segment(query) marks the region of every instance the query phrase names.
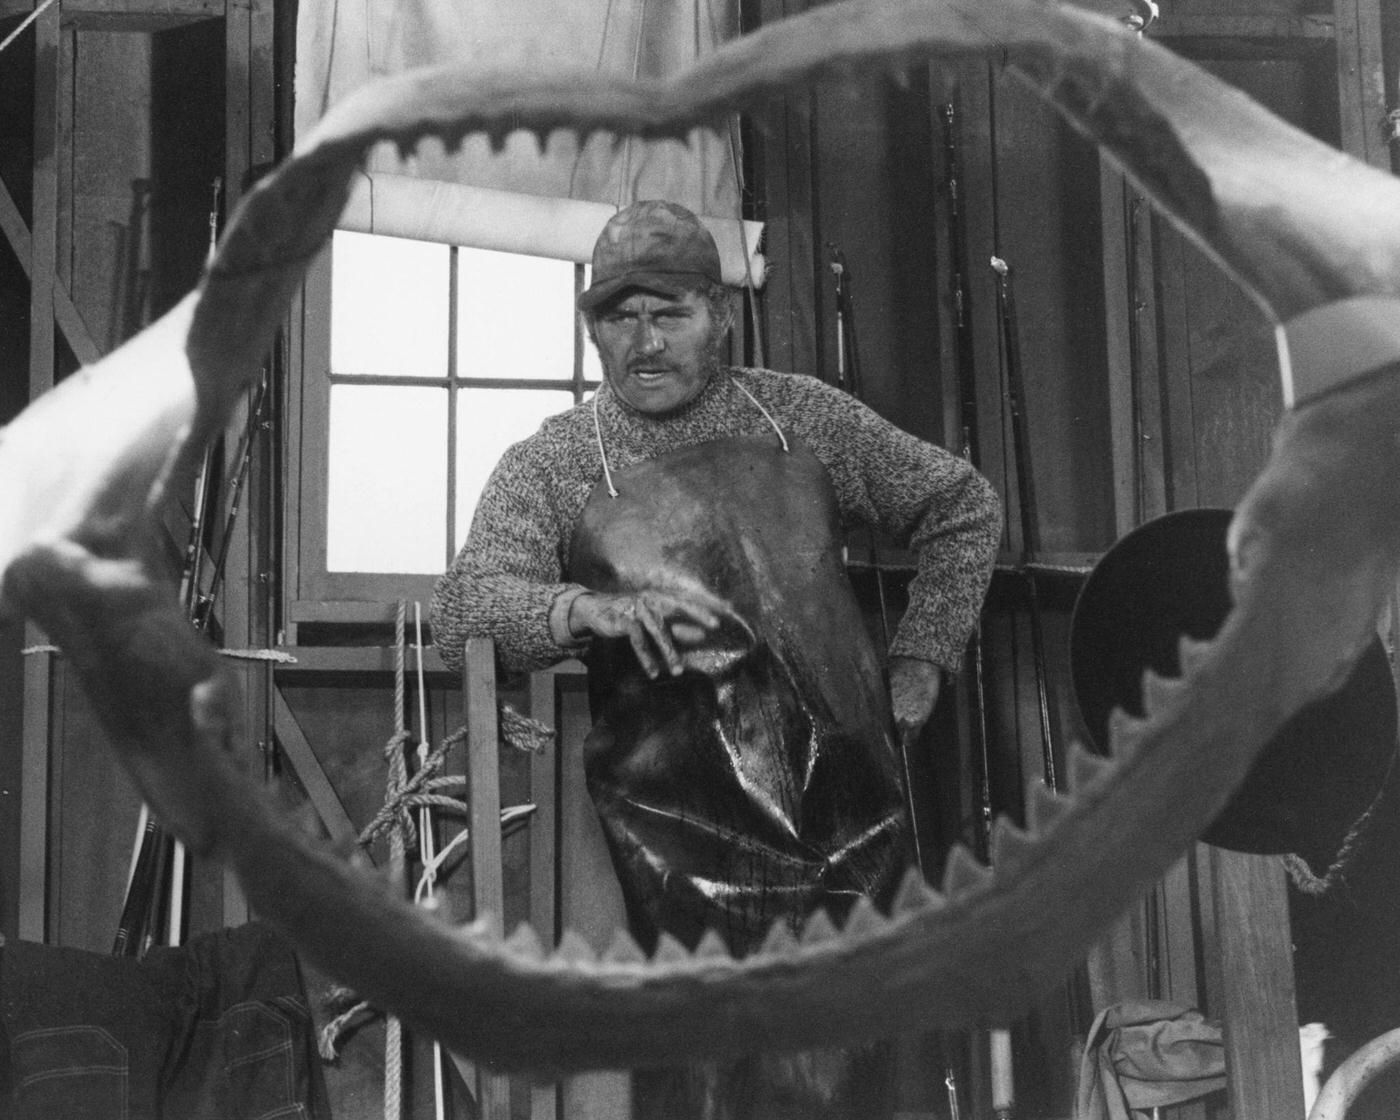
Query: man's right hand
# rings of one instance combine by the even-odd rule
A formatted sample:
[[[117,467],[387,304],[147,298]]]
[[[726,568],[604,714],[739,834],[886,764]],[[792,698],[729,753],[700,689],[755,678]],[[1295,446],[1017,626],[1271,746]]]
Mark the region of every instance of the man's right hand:
[[[682,672],[681,648],[697,644],[720,625],[722,602],[697,594],[649,589],[634,593],[585,592],[575,598],[569,608],[568,627],[573,637],[627,638],[648,677],[656,678],[664,669],[674,676]]]

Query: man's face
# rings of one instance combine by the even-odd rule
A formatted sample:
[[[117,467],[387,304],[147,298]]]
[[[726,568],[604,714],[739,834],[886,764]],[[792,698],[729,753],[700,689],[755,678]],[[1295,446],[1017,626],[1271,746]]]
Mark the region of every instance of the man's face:
[[[601,310],[594,321],[594,337],[604,369],[614,390],[629,405],[647,414],[664,414],[677,409],[699,394],[717,367],[718,340],[708,302],[702,293],[693,290],[675,298],[638,290]]]

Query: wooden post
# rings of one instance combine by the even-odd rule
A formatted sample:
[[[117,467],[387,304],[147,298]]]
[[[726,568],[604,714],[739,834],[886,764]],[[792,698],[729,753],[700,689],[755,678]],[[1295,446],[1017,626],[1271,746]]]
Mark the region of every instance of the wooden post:
[[[58,170],[58,98],[61,0],[56,1],[35,19],[33,195],[29,271],[31,281],[29,395],[32,401],[54,385],[55,339],[54,298],[57,246]],[[21,938],[43,942],[47,932],[47,855],[52,657],[48,653],[33,655],[25,662],[22,760],[20,886],[18,925]],[[25,626],[26,645],[37,645],[47,639],[32,623]]]
[[[471,833],[471,861],[475,919],[489,921],[498,937],[502,932],[504,906],[499,781],[499,736],[493,642],[486,639],[471,639],[466,643],[463,676],[463,699],[468,735],[469,826]],[[477,1102],[481,1120],[510,1120],[509,1079],[477,1068]]]
[[[1391,171],[1391,159],[1387,134],[1387,108],[1385,92],[1380,9],[1380,0],[1334,0],[1338,85],[1342,148],[1357,158],[1385,171]]]
[[[530,799],[537,806],[529,828],[529,866],[530,922],[544,944],[550,948],[557,942],[556,880],[558,810],[558,757],[556,672],[531,673],[529,689],[529,715],[557,732],[540,753],[530,759]],[[557,1120],[559,1103],[558,1086],[549,1085],[531,1085],[530,1120]]]
[[[1215,923],[1219,956],[1220,1000],[1211,1010],[1223,1023],[1231,1114],[1238,1117],[1302,1117],[1304,1113],[1301,1063],[1285,873],[1279,857],[1248,855],[1212,847]]]

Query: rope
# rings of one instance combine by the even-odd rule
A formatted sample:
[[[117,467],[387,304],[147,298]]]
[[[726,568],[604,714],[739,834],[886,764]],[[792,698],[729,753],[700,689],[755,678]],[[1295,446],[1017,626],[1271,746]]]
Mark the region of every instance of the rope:
[[[406,601],[400,600],[397,605],[395,627],[395,673],[394,706],[395,732],[385,749],[388,759],[388,773],[386,793],[386,807],[402,796],[402,792],[408,784],[406,766],[402,748],[408,737],[405,721],[405,639]],[[385,1120],[400,1120],[402,1113],[403,1044],[401,1023],[397,1016],[389,1015],[386,1022],[384,1098]],[[391,828],[389,832],[390,861],[389,866],[391,882],[402,883],[406,857],[406,836],[413,827],[410,813],[406,827]],[[395,814],[390,812],[389,819],[394,820]]]
[[[384,749],[392,772],[385,802],[358,838],[361,845],[368,845],[392,827],[397,826],[397,832],[389,832],[392,860],[396,835],[401,845],[417,842],[417,830],[412,810],[427,807],[437,807],[465,814],[466,808],[460,800],[443,791],[452,790],[466,792],[466,776],[438,776],[450,747],[466,739],[467,730],[462,726],[430,753],[414,776],[394,778],[396,765],[400,774],[406,775],[403,746],[418,741],[407,729],[396,732]],[[398,858],[404,858],[401,850]]]
[[[549,725],[524,715],[502,701],[498,711],[499,728],[501,740],[508,746],[526,753],[535,754],[543,753],[554,741],[554,731]]]

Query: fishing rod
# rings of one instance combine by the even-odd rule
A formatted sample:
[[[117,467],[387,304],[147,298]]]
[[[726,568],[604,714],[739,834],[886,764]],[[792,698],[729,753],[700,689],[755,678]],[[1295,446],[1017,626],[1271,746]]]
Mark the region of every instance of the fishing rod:
[[[837,385],[858,401],[862,401],[862,380],[860,372],[853,300],[850,289],[850,277],[843,253],[836,245],[828,242],[829,264],[835,280],[837,344]],[[874,576],[879,607],[879,617],[884,649],[888,651],[892,639],[887,600],[876,528],[871,524],[868,528],[868,561]],[[905,799],[913,840],[916,864],[923,872],[924,864],[918,819],[913,792],[909,737],[900,731],[899,736],[900,757],[903,770]]]
[[[1028,566],[1039,554],[1039,535],[1034,482],[1030,459],[1030,442],[1024,407],[1024,392],[1012,268],[1002,257],[992,256],[990,265],[998,278],[998,310],[1002,336],[1007,403],[1011,418],[1023,561],[1021,569],[1029,597],[1032,648],[1042,740],[1043,781],[1049,789],[1059,791],[1059,785],[1053,746],[1054,742],[1042,613],[1037,576]]]
[[[253,441],[261,427],[269,380],[265,369],[254,391],[247,422],[234,457],[234,471],[219,537],[219,548],[208,586],[204,587],[205,540],[213,497],[213,451],[207,450],[196,480],[194,501],[181,578],[181,597],[190,623],[199,633],[207,633],[212,623],[215,603],[221,588],[251,460]],[[142,956],[154,941],[153,926],[162,884],[168,881],[170,893],[167,909],[167,943],[178,945],[182,930],[186,848],[160,826],[146,805],[142,806],[125,898],[111,952],[117,956]],[[219,200],[223,180],[214,179],[209,220],[209,250],[211,254],[217,241]]]
[[[1039,595],[1039,581],[1035,563],[1041,551],[1029,432],[1025,408],[1025,392],[1013,271],[1007,260],[993,255],[989,263],[997,278],[997,299],[1006,389],[1005,398],[1010,415],[1018,499],[1022,558],[1019,567],[1028,594],[1032,650],[1042,744],[1043,783],[1057,793],[1060,788],[1055,759],[1052,702],[1049,686],[1042,606]],[[1091,1001],[1087,991],[1087,981],[1082,965],[1065,984],[1066,1011],[1072,1031],[1082,1037],[1088,1021],[1084,1011]],[[994,1076],[993,1109],[999,1120],[1012,1114],[1011,1096],[1006,1096],[1005,1110],[998,1108],[997,1089]],[[999,1041],[994,1031],[993,1070],[997,1067],[996,1047],[1000,1041],[1007,1064],[1010,1060],[1010,1033]],[[1007,1083],[1002,1090],[1008,1095],[1014,1087]]]

